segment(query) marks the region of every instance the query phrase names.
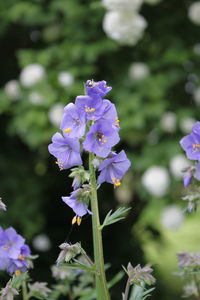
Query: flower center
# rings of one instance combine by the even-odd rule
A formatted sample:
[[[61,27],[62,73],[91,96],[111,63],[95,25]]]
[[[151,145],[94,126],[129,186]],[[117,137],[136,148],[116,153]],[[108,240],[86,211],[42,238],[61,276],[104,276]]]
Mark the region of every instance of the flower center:
[[[89,113],[93,113],[95,110],[95,108],[92,108],[88,106],[85,106],[85,110],[87,114]]]
[[[72,128],[68,128],[64,130],[64,132],[69,133],[70,133],[71,129]]]
[[[195,152],[200,150],[200,144],[192,144],[193,151]]]
[[[115,187],[119,187],[121,184],[120,180],[114,177],[113,179],[112,177],[112,183],[113,183]]]
[[[99,143],[100,141],[100,145],[101,143],[102,145],[108,141],[105,139],[105,134],[104,136],[101,132],[97,132],[96,135],[96,139]]]

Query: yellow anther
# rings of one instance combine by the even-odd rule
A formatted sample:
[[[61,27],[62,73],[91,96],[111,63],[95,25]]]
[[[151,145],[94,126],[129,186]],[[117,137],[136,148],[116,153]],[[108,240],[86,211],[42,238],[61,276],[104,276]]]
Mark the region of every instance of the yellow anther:
[[[25,260],[25,259],[24,255],[20,254],[18,258],[20,260]]]
[[[108,140],[104,140],[104,143],[108,142],[106,141]]]
[[[71,128],[68,128],[64,130],[67,134],[68,133],[71,131]]]
[[[74,225],[77,221],[77,217],[75,215],[72,220],[72,225]]]
[[[121,184],[120,180],[114,177],[113,179],[112,177],[112,183],[113,183],[115,187],[119,187]]]
[[[115,126],[117,127],[119,126],[119,120],[117,116],[115,119],[116,124],[115,122]]]
[[[22,273],[21,272],[20,270],[15,270],[15,275],[18,276]]]
[[[88,113],[94,112],[95,110],[95,108],[90,108],[92,107],[85,106],[85,111]]]
[[[81,217],[77,217],[77,223],[79,227],[80,225],[82,220]]]

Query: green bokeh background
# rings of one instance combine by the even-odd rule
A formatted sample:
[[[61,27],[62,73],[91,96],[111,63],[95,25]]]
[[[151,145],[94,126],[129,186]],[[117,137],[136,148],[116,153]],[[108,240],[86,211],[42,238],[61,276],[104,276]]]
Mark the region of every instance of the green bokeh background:
[[[165,197],[154,197],[142,188],[141,177],[147,168],[153,165],[163,166],[169,169],[169,161],[173,156],[182,152],[179,146],[179,140],[185,134],[180,129],[180,122],[187,116],[199,120],[199,108],[195,103],[192,95],[186,92],[185,87],[189,75],[195,74],[195,87],[198,88],[200,72],[200,57],[194,51],[194,45],[199,42],[200,27],[192,23],[187,16],[189,5],[195,1],[183,0],[161,1],[158,5],[152,6],[146,4],[142,6],[141,13],[147,20],[148,26],[140,42],[134,47],[121,45],[107,37],[102,28],[102,22],[105,12],[101,1],[87,0],[35,0],[30,1],[16,0],[0,1],[0,38],[1,42],[0,55],[1,70],[0,75],[0,138],[0,195],[8,207],[8,211],[0,215],[2,227],[12,226],[25,236],[30,246],[35,235],[45,233],[51,239],[52,247],[48,252],[42,253],[36,263],[36,267],[32,274],[35,279],[52,282],[50,268],[58,255],[58,245],[63,242],[70,230],[72,213],[60,200],[61,195],[68,195],[71,190],[71,181],[68,177],[68,171],[59,172],[47,150],[53,133],[58,129],[50,123],[48,115],[49,109],[56,103],[66,104],[74,100],[75,96],[83,93],[83,84],[87,79],[106,80],[113,88],[108,98],[116,104],[120,120],[121,132],[121,141],[116,150],[124,148],[133,165],[124,184],[124,188],[128,204],[132,209],[126,220],[107,229],[104,234],[105,260],[112,263],[112,267],[108,274],[109,279],[130,260],[134,266],[138,263],[144,264],[149,261],[154,264],[157,281],[156,290],[151,298],[165,300],[180,299],[182,282],[172,274],[177,269],[176,252],[183,250],[198,251],[200,247],[199,226],[199,213],[187,216],[181,228],[175,230],[166,230],[161,226],[160,217],[164,206],[174,203],[184,208],[181,198],[183,192],[182,183],[171,177],[170,189]],[[21,87],[21,98],[14,102],[6,95],[4,87],[8,81],[14,79],[19,80],[20,71],[26,66],[34,63],[40,63],[46,70],[46,79],[29,88]],[[113,187],[106,184],[99,192],[101,218],[111,209],[116,208],[123,199]],[[92,255],[91,222],[88,217],[79,228],[75,228],[69,237],[71,242],[81,241],[84,248]],[[132,82],[129,77],[129,68],[132,62],[144,61],[150,69],[150,75],[142,81]],[[176,129],[173,133],[164,132],[160,124],[161,116],[168,111],[175,112],[177,120]],[[75,80],[72,86],[64,88],[59,85],[57,78],[60,71],[67,71],[73,74]],[[43,105],[35,106],[29,102],[28,97],[33,90],[39,92],[45,100]],[[119,300],[125,283],[123,280],[117,287],[113,288],[113,299]],[[156,142],[151,143],[151,135],[156,135]],[[32,247],[33,254],[38,252]]]

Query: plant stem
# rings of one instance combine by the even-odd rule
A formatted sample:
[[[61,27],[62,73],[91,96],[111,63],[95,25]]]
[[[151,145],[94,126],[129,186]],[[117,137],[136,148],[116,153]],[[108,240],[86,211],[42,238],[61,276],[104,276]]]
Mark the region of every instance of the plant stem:
[[[94,255],[94,261],[97,272],[96,276],[95,274],[96,286],[97,300],[110,300],[110,296],[108,291],[105,273],[103,252],[102,237],[100,228],[99,213],[98,204],[97,193],[97,189],[96,178],[95,169],[92,162],[94,158],[94,154],[93,153],[89,153],[89,163],[90,177],[90,181],[92,189],[91,194],[91,198],[92,220],[93,239]]]
[[[123,299],[124,300],[128,300],[128,298],[130,287],[130,282],[129,277],[126,284],[125,293]]]
[[[197,288],[197,292],[198,294],[197,299],[200,299],[200,288],[198,279],[196,274],[194,274],[194,280]]]
[[[27,291],[26,281],[24,280],[22,284],[22,292],[23,300],[29,300],[29,297]]]

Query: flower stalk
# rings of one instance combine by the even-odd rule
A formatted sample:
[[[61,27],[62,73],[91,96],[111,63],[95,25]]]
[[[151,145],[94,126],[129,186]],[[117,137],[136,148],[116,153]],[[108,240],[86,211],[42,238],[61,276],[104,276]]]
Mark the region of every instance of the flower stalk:
[[[96,178],[95,169],[92,162],[94,158],[94,154],[93,153],[89,153],[89,169],[90,173],[91,193],[91,198],[92,220],[93,239],[94,253],[94,260],[97,272],[97,275],[95,275],[96,285],[97,300],[110,300],[110,297],[109,292],[107,286],[105,271],[104,264],[103,248],[101,231],[100,226],[99,213],[98,204],[97,193],[97,189]]]

